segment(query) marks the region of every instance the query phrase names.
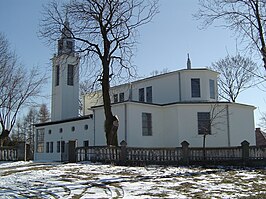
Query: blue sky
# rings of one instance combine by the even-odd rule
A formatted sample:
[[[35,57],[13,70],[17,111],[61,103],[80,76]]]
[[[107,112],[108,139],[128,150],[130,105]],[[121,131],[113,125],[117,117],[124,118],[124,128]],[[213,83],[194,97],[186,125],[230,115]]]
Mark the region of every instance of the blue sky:
[[[198,29],[200,22],[195,20],[192,16],[198,9],[198,0],[160,0],[160,13],[156,15],[152,22],[141,28],[139,34],[137,49],[134,59],[134,63],[137,67],[139,76],[148,76],[152,71],[157,70],[159,71],[166,67],[170,71],[181,69],[186,67],[187,53],[189,53],[192,63],[192,67],[203,67],[210,66],[212,62],[224,57],[229,53],[235,54],[236,50],[236,38],[232,31],[218,27],[212,26],[205,30]],[[38,38],[37,33],[39,29],[39,23],[42,16],[42,5],[50,1],[48,0],[0,0],[0,32],[4,33],[19,57],[21,62],[28,67],[34,67],[38,66],[46,71],[50,71],[51,67],[51,59],[56,50],[56,46],[47,46],[44,41]],[[266,111],[265,101],[266,99],[266,93],[256,88],[243,92],[237,100],[240,103],[246,103],[258,107],[255,113],[256,123],[260,116],[260,112]],[[49,94],[50,91],[50,84],[46,89]],[[50,102],[43,99],[46,104]],[[237,46],[242,49],[241,45]]]

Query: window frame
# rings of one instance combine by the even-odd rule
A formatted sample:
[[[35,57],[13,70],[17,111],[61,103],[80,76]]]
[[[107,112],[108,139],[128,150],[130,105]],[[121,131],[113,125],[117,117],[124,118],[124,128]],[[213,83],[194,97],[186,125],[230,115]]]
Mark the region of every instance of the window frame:
[[[37,148],[36,152],[39,153],[44,153],[44,135],[45,129],[43,128],[41,129],[37,129],[36,138],[36,150]]]
[[[48,142],[46,142],[46,153],[49,153],[50,147],[50,143]]]
[[[142,136],[152,136],[152,113],[142,112]]]
[[[57,141],[57,153],[60,153],[61,149],[61,142],[59,141]]]
[[[146,102],[151,103],[152,103],[152,86],[148,86],[150,87],[146,87]]]
[[[197,116],[198,128],[198,134],[201,135],[210,135],[211,133],[211,123],[210,112],[197,112]],[[205,128],[206,130],[202,129]]]
[[[210,93],[210,97],[211,99],[215,99],[215,81],[213,79],[209,79],[209,85]]]
[[[50,153],[53,153],[53,142],[50,142]]]
[[[114,103],[118,103],[118,94],[114,94],[113,97]]]
[[[65,141],[61,141],[61,153],[65,153]]]
[[[75,69],[74,71],[75,66],[71,64],[68,64],[67,71],[67,85],[72,86],[74,85],[74,73]]]
[[[144,88],[140,88],[139,91],[139,102],[145,102],[145,92]]]
[[[55,86],[59,86],[60,78],[60,67],[61,66],[57,65],[55,67]]]
[[[191,78],[191,97],[194,98],[200,98],[201,96],[201,89],[200,82],[200,78]]]
[[[119,102],[124,102],[124,92],[120,93],[119,94]]]

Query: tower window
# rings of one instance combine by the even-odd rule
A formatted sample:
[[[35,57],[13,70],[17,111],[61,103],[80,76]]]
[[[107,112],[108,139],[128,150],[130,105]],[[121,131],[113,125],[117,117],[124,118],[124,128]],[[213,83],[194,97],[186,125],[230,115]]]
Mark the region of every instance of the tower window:
[[[211,99],[215,99],[215,84],[214,80],[210,79],[209,82],[210,93],[210,97]]]
[[[67,85],[72,85],[70,86],[74,85],[74,65],[68,65],[68,71],[67,75],[68,73],[67,78],[68,76],[67,81]]]
[[[193,78],[195,79],[191,79],[191,96],[194,97],[201,97],[200,92],[200,79],[198,78]]]
[[[58,54],[60,55],[62,53],[63,45],[63,41],[61,38],[58,42]]]
[[[71,52],[73,52],[73,42],[71,41],[67,41],[67,49]]]
[[[144,88],[140,88],[142,89],[139,89],[139,100],[140,102],[144,102]]]
[[[146,90],[146,100],[148,103],[152,103],[152,87],[150,86],[151,87],[147,87]]]
[[[119,101],[122,102],[124,101],[124,93],[120,93],[119,96]]]
[[[60,69],[59,65],[56,65],[56,71],[55,82],[55,86],[58,86],[59,84],[60,73]]]
[[[118,94],[114,94],[113,96],[114,100],[114,103],[117,103],[118,101]]]

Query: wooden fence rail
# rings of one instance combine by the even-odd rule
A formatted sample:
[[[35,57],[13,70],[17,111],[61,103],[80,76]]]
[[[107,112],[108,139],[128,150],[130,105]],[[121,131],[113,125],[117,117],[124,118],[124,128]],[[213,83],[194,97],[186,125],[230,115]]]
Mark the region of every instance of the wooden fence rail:
[[[81,161],[103,162],[108,163],[112,162],[118,164],[122,164],[126,165],[133,164],[160,164],[177,165],[200,164],[225,164],[253,166],[259,165],[260,166],[266,166],[266,147],[261,147],[249,146],[249,142],[245,141],[241,143],[241,146],[237,147],[233,147],[201,148],[189,147],[189,143],[185,141],[181,143],[182,147],[170,148],[150,148],[128,147],[126,142],[122,140],[121,146],[117,147],[103,146],[98,146],[80,147],[76,148],[76,159],[78,162]]]

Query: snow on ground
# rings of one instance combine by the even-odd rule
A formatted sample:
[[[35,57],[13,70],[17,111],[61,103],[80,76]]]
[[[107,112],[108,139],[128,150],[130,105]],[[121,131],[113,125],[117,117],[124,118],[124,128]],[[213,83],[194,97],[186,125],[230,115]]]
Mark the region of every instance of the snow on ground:
[[[111,165],[92,164],[87,162],[74,164],[23,162],[8,162],[0,163],[0,198],[83,198],[130,198],[209,198],[266,198],[266,169],[262,170],[223,168],[210,169],[187,167],[162,167],[158,166],[136,167],[115,166]]]

